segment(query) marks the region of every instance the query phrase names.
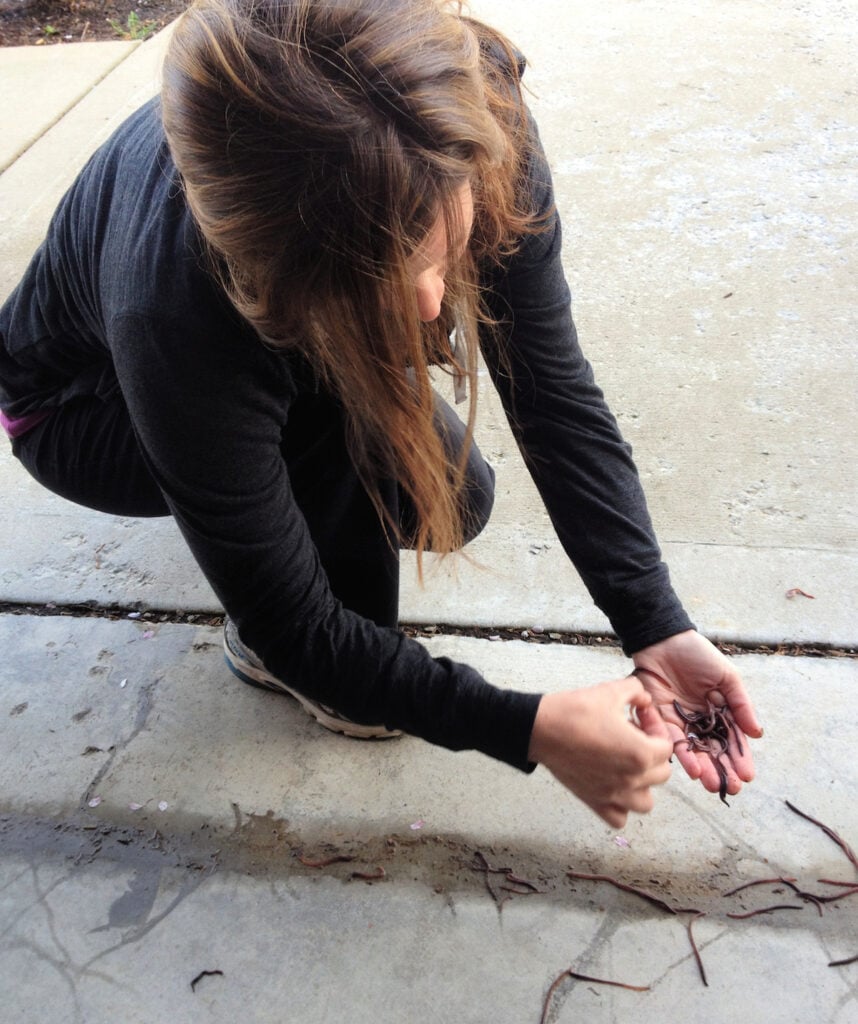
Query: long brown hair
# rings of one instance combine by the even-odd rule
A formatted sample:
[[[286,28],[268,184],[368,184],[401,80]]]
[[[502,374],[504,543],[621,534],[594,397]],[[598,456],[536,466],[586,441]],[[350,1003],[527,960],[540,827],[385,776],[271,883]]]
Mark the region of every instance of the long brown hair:
[[[510,46],[498,33],[463,15],[461,5],[435,0],[197,0],[179,22],[166,57],[162,98],[165,131],[193,213],[232,301],[269,344],[298,347],[345,408],[351,457],[383,518],[376,480],[393,474],[413,503],[418,519],[417,550],[451,551],[459,547],[465,529],[460,498],[464,460],[452,466],[434,427],[429,365],[444,363],[472,381],[468,438],[473,430],[478,326],[483,319],[477,286],[479,263],[504,257],[533,223],[519,185],[526,154],[516,62]],[[473,190],[476,222],[461,257],[450,259],[441,316],[433,323],[421,323],[408,262],[441,215],[452,254],[462,249],[461,189],[468,182]],[[447,339],[455,326],[458,342],[454,355]],[[398,540],[398,523],[388,525]]]

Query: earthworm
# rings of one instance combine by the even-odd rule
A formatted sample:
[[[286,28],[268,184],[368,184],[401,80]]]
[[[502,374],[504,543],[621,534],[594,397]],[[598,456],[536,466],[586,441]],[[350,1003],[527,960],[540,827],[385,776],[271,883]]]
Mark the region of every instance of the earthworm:
[[[858,861],[855,854],[849,845],[832,829],[816,819],[801,811],[787,800],[785,800],[787,807],[796,814],[816,825],[826,833],[843,851],[853,865],[858,869]]]
[[[800,897],[816,905],[820,916],[822,916],[822,904],[836,901],[851,895],[858,893],[858,883],[853,883],[852,888],[841,894],[825,896],[810,893],[801,889],[792,881],[785,879],[780,880],[787,885]]]
[[[804,900],[813,903],[817,908],[819,916],[822,917],[823,915],[822,901],[811,894],[802,891],[796,890],[797,894]]]
[[[733,919],[747,919],[762,914],[778,910],[791,909],[795,910],[804,908],[794,905],[773,905],[768,907],[741,914],[727,913],[726,916]]]
[[[715,755],[710,752],[710,757],[717,771],[719,778],[719,798],[725,805],[729,807],[729,803],[726,799],[728,784],[728,778],[726,770],[720,760],[720,755]]]
[[[217,969],[213,970],[202,970],[190,983],[191,990],[194,992],[196,986],[202,978],[209,976],[224,976],[224,971]]]
[[[535,892],[541,891],[535,884],[510,872],[506,876],[509,882],[529,888]]]
[[[858,955],[857,955],[850,958],[836,961],[829,962],[828,967],[842,966],[858,962]]]
[[[792,588],[787,590],[785,596],[790,599],[800,595],[806,598],[815,599],[814,595],[812,595],[805,591],[799,588]]]
[[[510,868],[499,869],[491,867],[488,861],[481,851],[477,850],[475,853],[482,863],[479,865],[471,865],[473,870],[482,871],[486,887],[493,900],[498,908],[498,912],[501,912],[504,900],[498,896],[491,883],[490,878],[490,873],[506,873],[511,870]]]
[[[622,890],[636,895],[673,914],[679,912],[663,900],[645,890],[628,885],[610,876],[589,874],[570,871],[565,872],[569,878],[607,882]]]
[[[721,759],[724,755],[730,757],[729,748],[731,732],[735,740],[737,749],[740,755],[744,753],[740,732],[727,704],[717,707],[707,699],[707,710],[703,712],[687,712],[678,701],[673,700],[673,709],[685,725],[684,731],[689,750],[707,752],[719,777],[719,797],[725,805],[730,806],[726,799],[728,788],[728,773]],[[716,744],[720,749],[716,751]]]
[[[650,986],[638,986],[606,979],[600,979],[575,972],[571,968],[562,971],[549,988],[544,1004],[540,1024],[543,1024],[547,1021],[551,1000],[557,988],[567,976],[577,980],[623,988],[633,991],[640,992],[650,991]]]
[[[821,903],[827,903],[836,901],[853,895],[858,894],[858,886],[857,886],[841,894],[829,896],[815,896],[812,898]],[[812,894],[804,893],[800,894],[804,896],[809,896]]]
[[[834,880],[825,878],[816,879],[820,883],[831,885],[851,888],[858,885],[858,882],[852,881],[848,881]]]
[[[734,895],[741,891],[754,886],[768,884],[789,883],[793,883],[797,880],[794,878],[788,878],[781,877],[773,878],[761,879],[750,881],[722,894],[722,896],[726,897]]]
[[[532,887],[524,890],[501,884],[500,889],[516,895],[525,896],[536,894],[545,894],[547,890],[539,890],[538,888]]]
[[[506,874],[512,871],[511,867],[492,867],[485,856],[481,851],[476,850],[475,855],[479,858],[482,863],[478,866],[474,866],[474,870],[481,870],[490,873]]]
[[[744,756],[744,751],[741,739],[741,732],[731,714],[728,723],[734,735],[739,756]]]
[[[334,855],[327,858],[316,860],[312,860],[300,854],[298,860],[307,867],[318,868],[329,866],[335,863],[344,862],[352,862],[356,857],[349,855]]]
[[[704,986],[708,987],[708,982],[700,953],[693,936],[692,929],[693,924],[699,917],[706,916],[705,912],[700,912],[688,919],[687,926],[687,931],[690,942],[698,967]]]
[[[351,873],[350,878],[368,881],[380,880],[386,877],[386,872],[383,866],[378,866],[375,872],[369,872],[355,871]]]
[[[678,716],[687,724],[695,724],[696,720],[696,715],[693,713],[686,713],[677,700],[673,700],[673,706]]]

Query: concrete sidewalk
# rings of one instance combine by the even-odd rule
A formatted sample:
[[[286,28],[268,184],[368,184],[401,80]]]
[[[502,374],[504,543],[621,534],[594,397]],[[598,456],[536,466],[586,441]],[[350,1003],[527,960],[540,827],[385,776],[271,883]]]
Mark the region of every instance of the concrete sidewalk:
[[[750,879],[790,876],[813,894],[837,892],[816,879],[858,880],[858,872],[824,832],[786,809],[785,799],[858,844],[858,781],[852,733],[858,666],[854,657],[739,657],[767,731],[756,750],[759,778],[726,806],[676,773],[651,813],[616,836],[540,771],[524,777],[474,754],[452,754],[412,739],[360,745],[322,732],[289,701],[241,686],[224,669],[217,630],[165,620],[0,615],[4,660],[0,670],[0,970],[9,1018],[19,1022],[363,1021],[537,1022],[551,982],[565,969],[651,988],[645,994],[568,979],[559,985],[546,1021],[660,1021],[728,1019],[847,1023],[858,1019],[858,965],[826,966],[858,954],[858,897],[825,904],[822,915],[782,884],[720,895]],[[555,175],[579,334],[635,451],[676,586],[704,633],[732,641],[857,646],[856,616],[856,212],[855,4],[609,0],[605,3],[493,0],[473,7],[508,33],[530,57],[527,81]],[[0,295],[7,295],[40,240],[55,204],[91,150],[155,89],[166,32],[148,43],[0,50],[4,108],[0,116]],[[0,602],[216,612],[218,605],[171,524],[111,518],[76,508],[42,492],[0,449]],[[473,547],[476,563],[436,571],[422,592],[405,564],[403,621],[601,632],[607,629],[563,555],[492,397],[484,395],[477,439],[498,472],[498,505],[490,527]],[[429,650],[472,663],[494,682],[523,689],[562,689],[624,674],[630,665],[615,649],[477,641],[437,635]],[[611,875],[708,914],[693,926],[710,986],[701,984],[686,931],[687,920],[604,884],[568,879],[567,870]],[[507,879],[479,871],[479,852],[545,891],[525,897],[501,890]],[[741,921],[726,917],[776,903],[799,907]],[[355,858],[312,868],[335,854]],[[796,586],[815,597],[785,597]]]
[[[5,778],[0,832],[0,887],[7,926],[0,944],[0,967],[17,1021],[195,1021],[436,1022],[537,1021],[548,986],[563,969],[650,988],[644,995],[569,980],[559,987],[550,1019],[663,1022],[682,1004],[685,1021],[731,1020],[848,1022],[856,1017],[853,969],[826,965],[858,953],[854,897],[826,905],[823,917],[781,884],[721,895],[750,880],[787,876],[817,895],[845,892],[816,879],[858,879],[858,873],[829,837],[785,808],[785,798],[855,842],[858,832],[852,728],[846,709],[855,698],[855,661],[743,656],[768,737],[757,745],[760,778],[725,806],[678,774],[660,794],[656,810],[615,835],[541,772],[527,777],[472,753],[452,754],[411,739],[363,744],[325,733],[290,701],[241,685],[223,670],[218,629],[93,619],[0,617],[0,641],[13,654],[0,671],[0,738]],[[519,689],[557,688],[623,674],[629,665],[617,651],[439,637],[428,642],[431,652],[461,659]],[[675,916],[606,884],[567,878],[567,870],[608,875],[645,888],[673,906],[707,913],[694,927],[709,986],[700,981],[686,933],[687,914]],[[540,890],[481,873],[479,852]],[[796,907],[744,921],[726,917],[775,904]],[[224,971],[203,981],[195,994],[189,984],[203,970]]]

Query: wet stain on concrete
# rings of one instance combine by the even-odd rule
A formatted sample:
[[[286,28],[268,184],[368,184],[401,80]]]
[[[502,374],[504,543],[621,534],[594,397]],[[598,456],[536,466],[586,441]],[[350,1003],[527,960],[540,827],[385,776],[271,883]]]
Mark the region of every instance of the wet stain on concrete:
[[[267,813],[246,813],[233,803],[233,827],[216,828],[206,821],[175,815],[171,832],[154,827],[111,824],[85,808],[66,820],[0,815],[0,854],[15,853],[38,858],[47,854],[68,858],[74,866],[104,857],[135,871],[134,881],[109,914],[110,927],[127,927],[143,919],[161,869],[177,868],[198,880],[216,871],[248,874],[261,879],[336,878],[347,884],[385,884],[393,882],[425,886],[444,899],[483,893],[490,899],[485,864],[491,868],[490,882],[505,902],[524,898],[569,904],[570,900],[602,912],[616,913],[624,920],[644,916],[664,919],[667,913],[636,896],[595,880],[570,879],[566,871],[600,874],[610,870],[594,855],[569,856],[569,851],[549,847],[490,844],[478,845],[466,836],[386,834],[359,838],[335,831],[304,836],[286,819]],[[622,875],[623,883],[644,889],[676,909],[692,907],[717,917],[765,903],[773,891],[752,889],[726,901],[723,895],[743,874],[736,868],[748,851],[727,847],[722,861],[703,870],[697,863],[686,874],[664,877],[638,870]],[[794,915],[789,919],[766,918],[767,927],[795,927]],[[825,916],[851,912],[844,901],[828,905]],[[813,927],[817,915],[811,905],[802,926]],[[508,881],[507,872],[538,889]],[[378,879],[354,876],[379,874]]]
[[[566,872],[608,873],[603,857],[546,844],[482,844],[464,835],[387,833],[357,837],[333,828],[306,833],[273,811],[248,813],[233,803],[231,824],[218,827],[196,816],[172,815],[169,830],[152,827],[143,816],[138,824],[115,824],[84,808],[66,820],[0,814],[0,856],[23,855],[36,868],[50,859],[69,865],[58,885],[98,859],[115,865],[127,878],[125,889],[102,911],[106,916],[89,933],[105,933],[109,945],[81,964],[69,964],[54,956],[74,995],[76,983],[115,950],[138,943],[215,874],[244,874],[272,884],[296,880],[366,886],[416,887],[440,899],[453,918],[464,901],[493,900],[500,929],[509,905],[526,898],[538,907],[584,911],[592,921],[592,930],[584,946],[573,951],[575,964],[603,962],[618,932],[629,924],[644,923],[656,943],[661,929],[684,929],[688,916],[678,908],[694,907],[706,913],[710,928],[698,942],[705,962],[706,950],[736,929],[799,930],[806,936],[810,958],[824,971],[824,951],[847,937],[855,900],[829,904],[822,919],[812,907],[747,921],[728,921],[726,913],[784,900],[777,889],[754,888],[729,899],[723,895],[741,876],[740,865],[749,852],[740,845],[727,846],[719,863],[691,864],[687,873],[669,875],[630,865],[621,881],[648,891],[678,911],[674,913],[596,879],[570,879]],[[657,978],[644,979],[653,987],[676,968],[694,971],[690,947],[685,955],[674,953]],[[555,1019],[582,981],[569,978],[556,988],[551,1019]],[[41,893],[36,905],[51,913],[48,896],[55,885]],[[856,998],[852,989],[843,994],[843,1007]],[[814,867],[808,866],[806,884],[815,878]],[[512,874],[518,882],[504,889]]]
[[[151,865],[137,867],[133,874],[126,891],[116,899],[109,909],[107,924],[91,931],[98,932],[113,928],[121,928],[138,927],[146,922],[152,911],[158,891],[161,875],[161,870]]]
[[[13,707],[9,713],[10,717],[16,717],[24,713],[27,709],[29,705],[27,701],[20,703]]]

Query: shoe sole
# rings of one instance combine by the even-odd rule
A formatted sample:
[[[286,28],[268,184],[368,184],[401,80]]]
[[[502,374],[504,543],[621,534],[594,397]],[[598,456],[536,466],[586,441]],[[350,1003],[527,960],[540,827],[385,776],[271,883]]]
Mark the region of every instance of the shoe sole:
[[[227,645],[224,638],[224,659],[231,672],[244,683],[265,690],[294,698],[309,715],[319,724],[330,731],[350,738],[361,739],[390,739],[400,737],[403,733],[398,730],[389,730],[380,725],[364,725],[347,721],[326,713],[322,707],[284,684],[264,670],[242,661],[241,667],[234,661],[235,655]]]

